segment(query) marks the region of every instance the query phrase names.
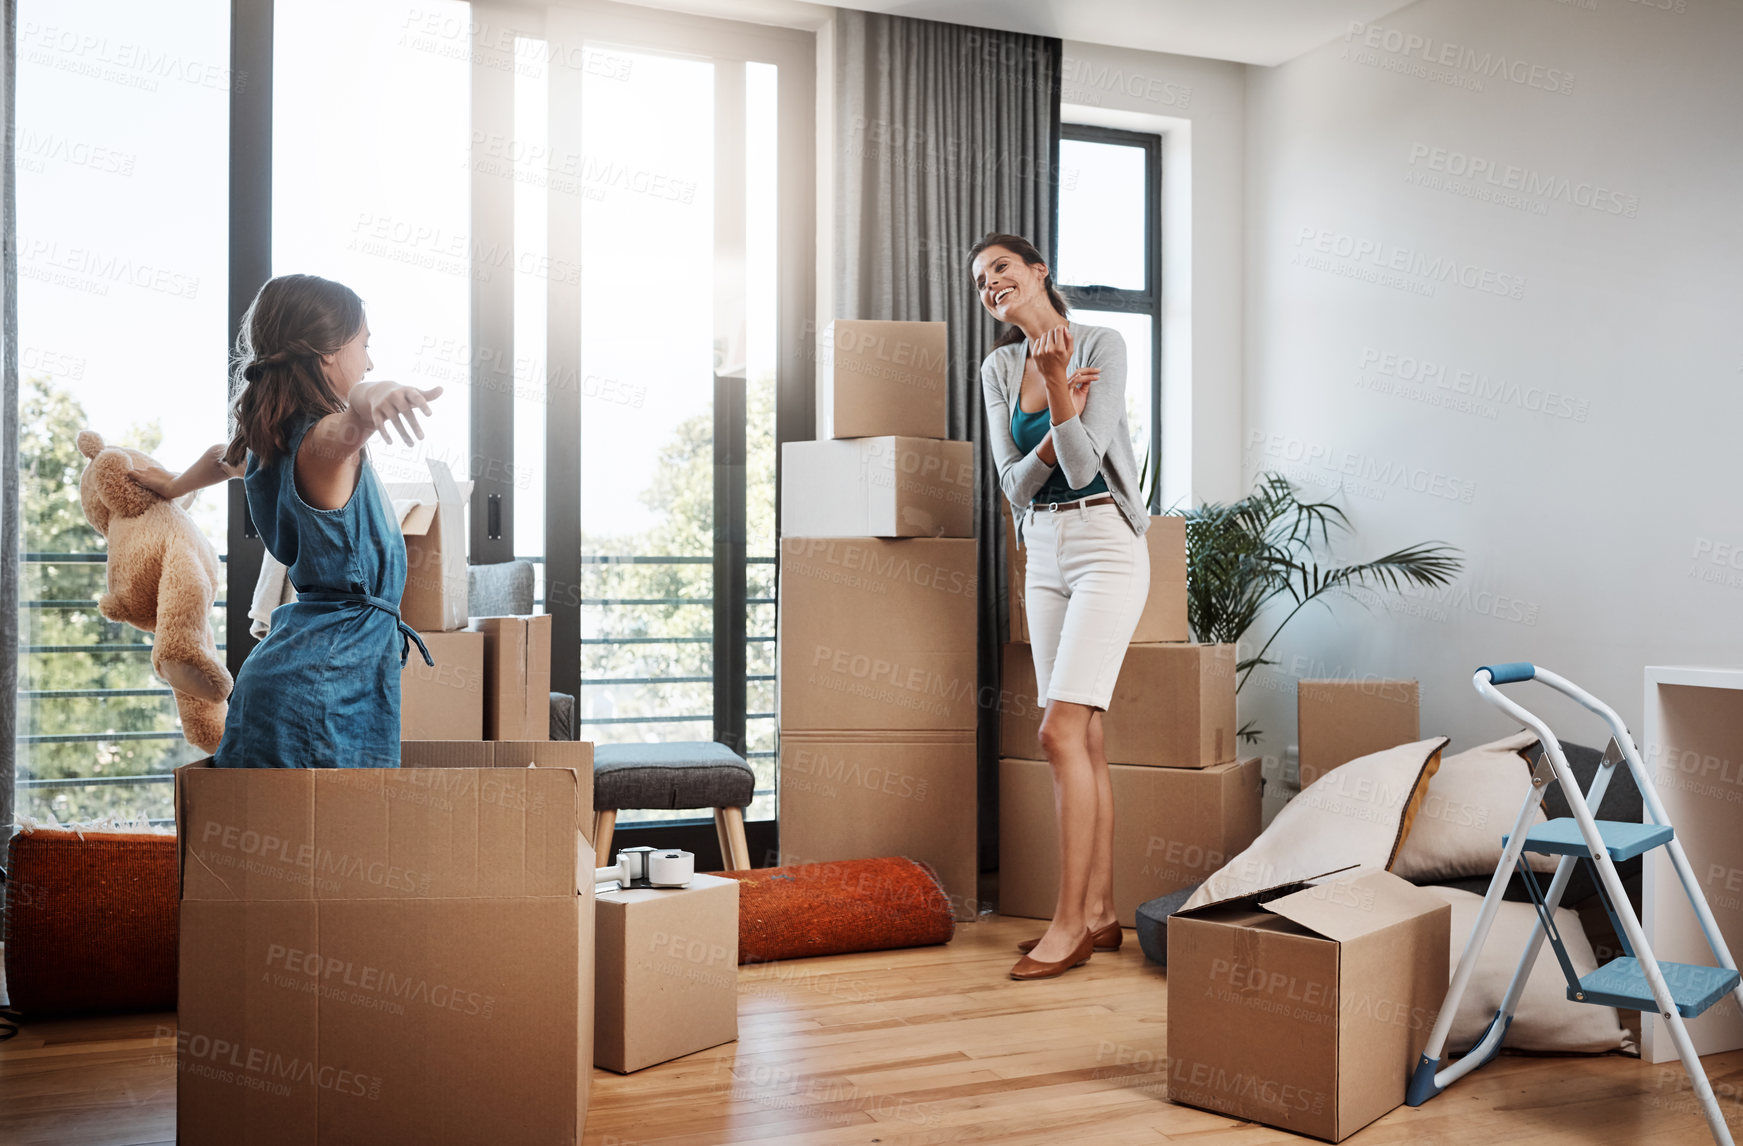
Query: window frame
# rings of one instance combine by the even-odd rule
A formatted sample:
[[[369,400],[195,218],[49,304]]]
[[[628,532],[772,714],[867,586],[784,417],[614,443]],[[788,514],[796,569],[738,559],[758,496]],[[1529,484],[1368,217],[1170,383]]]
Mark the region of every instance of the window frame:
[[[1058,285],[1072,308],[1148,315],[1151,320],[1152,349],[1150,378],[1149,463],[1150,494],[1147,507],[1151,514],[1161,513],[1162,431],[1162,252],[1161,239],[1162,193],[1162,136],[1155,134],[1076,123],[1061,123],[1060,140],[1137,147],[1143,152],[1145,163],[1145,203],[1144,207],[1145,285],[1143,289],[1118,288],[1102,285]],[[1060,225],[1056,198],[1050,265],[1058,266]]]

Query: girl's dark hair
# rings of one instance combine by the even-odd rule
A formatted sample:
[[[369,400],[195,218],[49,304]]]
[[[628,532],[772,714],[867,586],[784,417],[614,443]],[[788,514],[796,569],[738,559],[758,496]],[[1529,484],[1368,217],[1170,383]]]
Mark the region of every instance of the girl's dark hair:
[[[317,418],[346,409],[344,397],[336,394],[322,370],[321,357],[335,353],[363,329],[363,303],[356,293],[344,285],[317,276],[297,274],[277,277],[264,284],[244,315],[235,345],[232,384],[235,396],[232,406],[233,437],[223,458],[227,464],[240,464],[251,450],[263,461],[270,461],[288,451],[288,430],[301,417]]]
[[[1000,247],[1008,249],[1030,266],[1043,265],[1046,261],[1036,247],[1023,237],[1007,233],[989,232],[970,249],[968,257],[971,267],[975,258],[990,247]],[[1043,286],[1052,305],[1062,317],[1068,316],[1069,310],[1066,299],[1055,284],[1050,272],[1044,277]],[[1012,323],[997,337],[992,350],[1024,340],[1025,336],[1020,327]]]

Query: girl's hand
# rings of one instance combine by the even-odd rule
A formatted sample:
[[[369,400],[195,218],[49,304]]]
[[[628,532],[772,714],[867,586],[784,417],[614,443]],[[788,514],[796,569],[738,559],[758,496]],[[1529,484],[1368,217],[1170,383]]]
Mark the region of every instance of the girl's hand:
[[[1031,344],[1031,354],[1049,386],[1066,385],[1066,370],[1073,350],[1073,340],[1068,325],[1062,324],[1044,334]]]
[[[1069,375],[1068,383],[1072,404],[1076,414],[1081,415],[1087,403],[1090,385],[1099,377],[1099,368],[1083,367]]]
[[[361,384],[350,393],[352,414],[358,419],[364,437],[379,432],[386,443],[393,445],[393,440],[386,428],[390,422],[397,430],[403,443],[408,447],[414,445],[414,437],[419,440],[425,437],[416,417],[418,411],[430,416],[429,401],[441,396],[442,386],[424,389],[408,385],[377,382]]]
[[[167,500],[174,500],[179,494],[175,485],[178,476],[158,466],[134,467],[127,475],[137,484]]]

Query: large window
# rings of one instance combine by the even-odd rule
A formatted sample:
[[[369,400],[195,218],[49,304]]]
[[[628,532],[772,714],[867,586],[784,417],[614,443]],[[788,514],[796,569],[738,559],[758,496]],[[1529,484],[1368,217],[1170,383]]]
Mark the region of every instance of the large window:
[[[1153,512],[1159,511],[1161,364],[1160,140],[1159,136],[1066,123],[1061,130],[1059,210],[1054,268],[1078,322],[1114,328],[1122,334],[1128,353],[1127,402],[1135,456],[1139,459],[1144,492]]]
[[[108,442],[146,450],[171,468],[182,468],[226,433],[226,259],[228,122],[231,73],[228,0],[189,0],[166,7],[111,0],[19,0],[17,18],[17,218],[22,548],[16,807],[21,815],[75,821],[108,816],[170,818],[172,768],[199,755],[181,739],[172,693],[150,671],[150,636],[99,615],[96,599],[104,588],[104,542],[84,519],[77,486],[86,461],[75,443],[80,430],[96,430]],[[221,555],[227,550],[223,491],[206,491],[190,510]],[[225,642],[222,608],[214,616],[220,648]]]
[[[439,0],[299,0],[275,5],[270,29],[239,17],[234,44],[225,0],[189,0],[168,13],[110,0],[19,0],[18,120],[24,549],[20,663],[19,812],[30,816],[171,815],[169,771],[198,753],[181,741],[171,693],[150,674],[150,637],[97,616],[104,548],[79,512],[77,430],[91,427],[180,468],[226,433],[227,349],[235,334],[227,285],[300,270],[344,281],[366,301],[377,377],[445,387],[418,448],[372,443],[372,459],[387,479],[419,479],[434,458],[476,486],[467,517],[472,562],[528,558],[538,571],[535,607],[553,615],[553,687],[579,694],[582,736],[600,742],[719,738],[751,758],[759,783],[749,819],[772,819],[775,759],[773,665],[778,440],[810,431],[814,44],[810,35],[585,0],[555,8]],[[259,550],[234,493],[207,491],[194,512],[239,581],[252,585]],[[213,622],[233,661],[246,646],[244,594],[221,592]],[[229,194],[255,178],[230,231]],[[256,129],[234,137],[228,117]]]

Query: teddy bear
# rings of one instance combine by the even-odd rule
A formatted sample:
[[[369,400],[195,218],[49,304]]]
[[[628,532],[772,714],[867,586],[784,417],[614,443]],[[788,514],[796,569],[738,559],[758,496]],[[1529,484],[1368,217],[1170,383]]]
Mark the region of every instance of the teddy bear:
[[[206,752],[215,752],[222,737],[233,679],[218,654],[209,619],[220,582],[219,556],[181,504],[165,499],[130,478],[133,469],[158,465],[150,456],[138,450],[106,445],[99,434],[87,429],[77,436],[78,448],[90,461],[80,480],[80,499],[86,519],[107,541],[107,590],[98,600],[98,611],[106,618],[155,634],[151,657],[153,672],[173,689],[185,740]]]

